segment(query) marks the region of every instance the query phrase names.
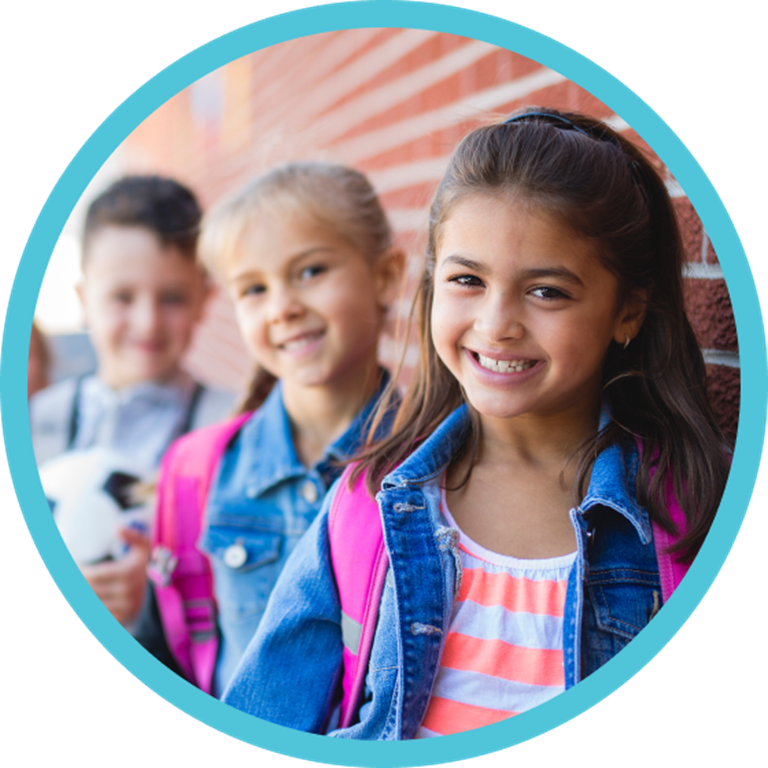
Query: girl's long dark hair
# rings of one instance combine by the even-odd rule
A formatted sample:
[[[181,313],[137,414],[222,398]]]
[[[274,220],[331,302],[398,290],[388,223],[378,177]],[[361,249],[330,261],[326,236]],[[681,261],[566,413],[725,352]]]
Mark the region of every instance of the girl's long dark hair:
[[[663,180],[640,150],[602,122],[576,113],[539,109],[520,112],[507,121],[474,130],[457,146],[431,205],[426,263],[414,304],[421,344],[419,362],[388,439],[367,447],[356,472],[368,471],[369,488],[374,492],[383,477],[465,400],[460,385],[438,357],[432,344],[430,323],[433,295],[436,251],[442,228],[457,204],[478,193],[525,201],[594,243],[604,265],[619,281],[620,301],[631,296],[648,296],[644,325],[627,349],[612,342],[603,371],[603,401],[610,406],[610,424],[578,449],[574,498],[578,504],[586,493],[591,468],[598,454],[612,443],[627,445],[638,439],[643,446],[636,484],[637,499],[661,527],[674,533],[664,494],[672,487],[688,521],[687,530],[674,548],[682,560],[692,560],[702,543],[720,503],[729,471],[728,448],[707,398],[705,364],[684,309],[682,281],[683,248],[674,210]],[[470,438],[460,450],[474,462],[479,438],[479,419],[473,408]],[[385,396],[382,412],[391,405]]]

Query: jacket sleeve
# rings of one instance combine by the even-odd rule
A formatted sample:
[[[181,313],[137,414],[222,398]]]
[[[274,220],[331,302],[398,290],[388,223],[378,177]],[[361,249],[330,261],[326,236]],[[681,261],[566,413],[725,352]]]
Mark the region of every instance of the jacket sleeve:
[[[259,627],[222,698],[229,705],[268,721],[305,732],[324,733],[332,709],[342,667],[343,652],[340,603],[330,556],[328,533],[328,519],[330,504],[338,483],[328,492],[322,509],[289,558],[276,584]]]

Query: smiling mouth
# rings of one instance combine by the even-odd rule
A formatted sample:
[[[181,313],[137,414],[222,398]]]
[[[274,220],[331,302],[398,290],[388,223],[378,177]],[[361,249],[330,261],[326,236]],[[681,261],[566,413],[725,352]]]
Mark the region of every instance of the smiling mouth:
[[[502,373],[513,373],[525,371],[533,367],[538,361],[527,359],[513,360],[498,360],[484,356],[478,353],[471,353],[482,367],[493,372]]]
[[[324,335],[324,331],[321,330],[304,334],[298,337],[296,337],[278,345],[278,348],[286,352],[296,352],[300,351],[320,338]]]

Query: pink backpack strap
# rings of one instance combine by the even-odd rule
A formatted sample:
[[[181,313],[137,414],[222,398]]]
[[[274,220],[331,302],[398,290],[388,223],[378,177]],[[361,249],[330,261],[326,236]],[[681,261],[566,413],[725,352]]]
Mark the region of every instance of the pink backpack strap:
[[[674,491],[673,484],[670,478],[665,489],[667,507],[670,517],[676,528],[677,533],[673,535],[659,526],[656,522],[652,520],[652,526],[659,570],[663,604],[667,601],[689,569],[690,564],[680,562],[674,554],[668,552],[668,549],[680,540],[687,525],[687,521]]]
[[[207,558],[197,547],[211,483],[220,459],[228,444],[252,414],[245,413],[231,420],[191,432],[172,444],[163,459],[157,493],[157,505],[152,534],[152,555],[147,574],[153,583],[164,633],[170,650],[186,678],[204,691],[211,692],[218,647],[218,637],[212,572]]]
[[[340,597],[342,634],[344,643],[341,716],[340,727],[350,727],[356,713],[364,685],[370,652],[377,623],[379,605],[388,568],[388,562],[378,505],[366,487],[366,474],[360,476],[350,491],[347,484],[355,465],[349,465],[342,474],[330,507],[328,524],[331,558]]]
[[[651,521],[659,571],[662,596],[662,603],[666,603],[689,569],[690,564],[679,562],[676,556],[668,551],[682,537],[687,525],[687,520],[675,493],[672,478],[668,477],[665,489],[665,498],[669,515],[676,529],[676,533],[672,534],[665,530],[654,521]],[[638,454],[642,456],[643,447],[641,441],[637,439]],[[655,473],[655,469],[651,469],[650,475],[651,479]]]

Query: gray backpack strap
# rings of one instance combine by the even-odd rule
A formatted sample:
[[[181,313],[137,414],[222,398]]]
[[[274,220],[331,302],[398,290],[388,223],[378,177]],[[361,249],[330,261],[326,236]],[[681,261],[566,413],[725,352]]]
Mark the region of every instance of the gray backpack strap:
[[[81,376],[76,379],[75,390],[73,394],[68,428],[67,441],[67,449],[71,448],[76,438],[79,424],[80,398],[82,387],[82,383],[85,376]]]
[[[78,417],[78,404],[82,378],[71,378],[58,383],[35,394],[29,402],[30,426],[36,461],[39,466],[57,457],[69,448],[76,434]]]

